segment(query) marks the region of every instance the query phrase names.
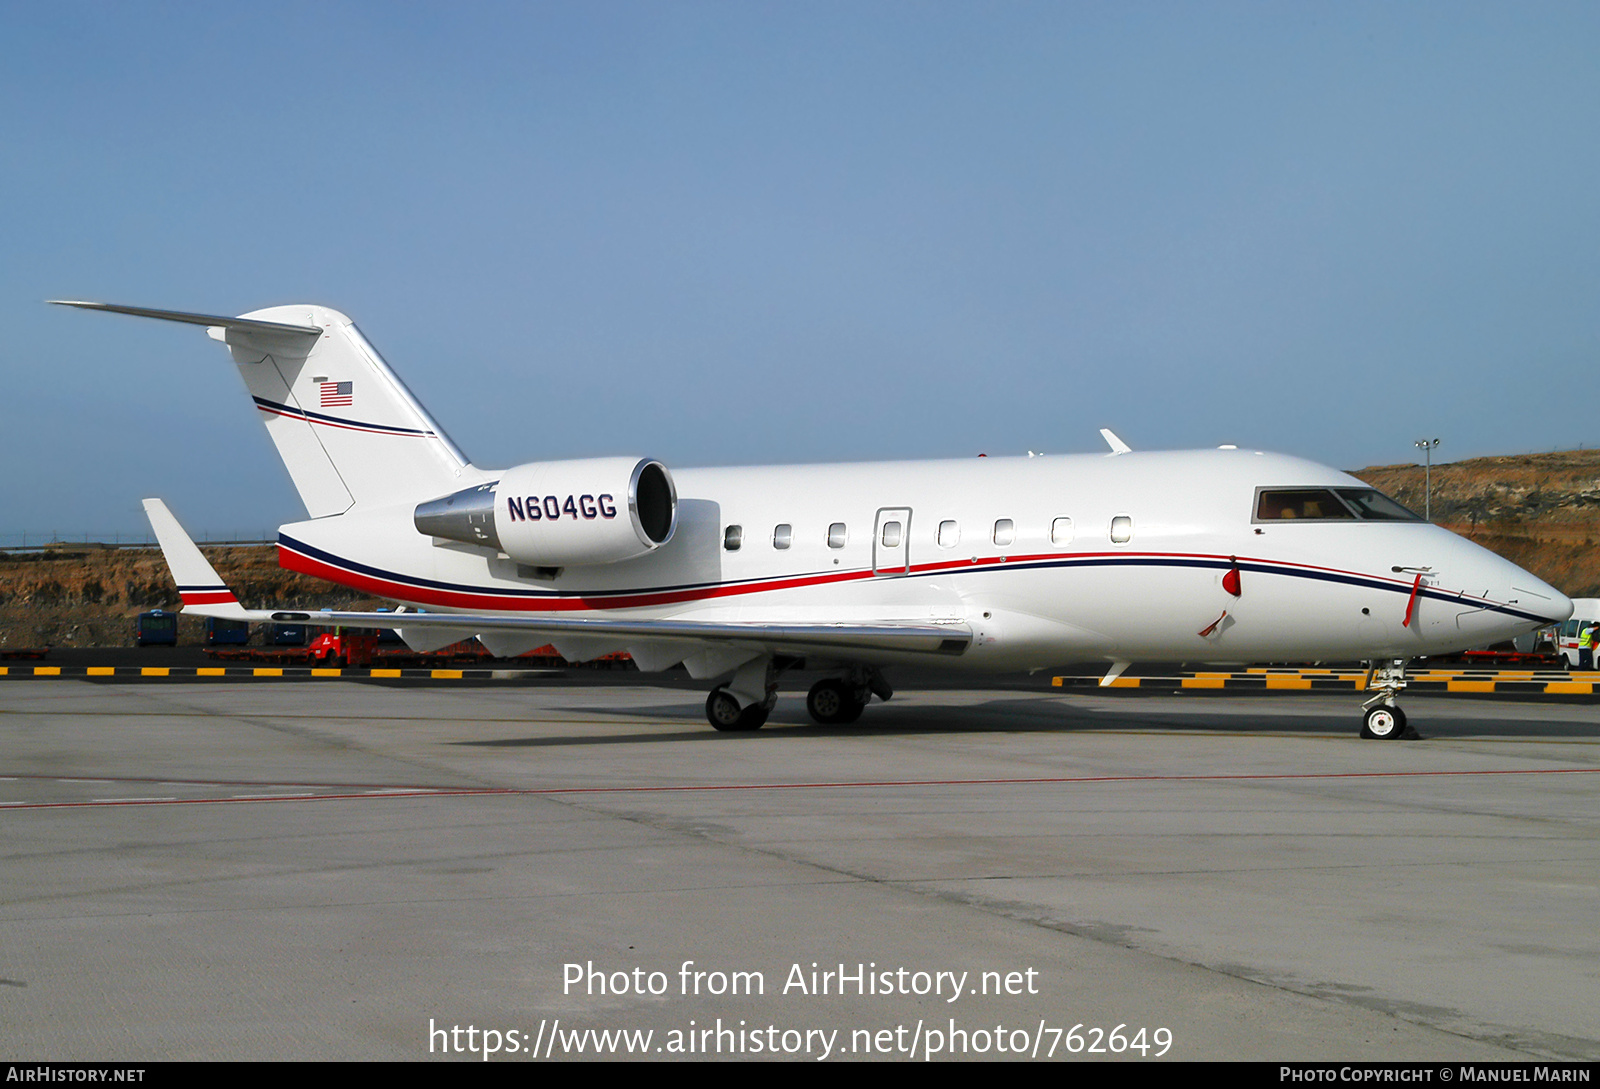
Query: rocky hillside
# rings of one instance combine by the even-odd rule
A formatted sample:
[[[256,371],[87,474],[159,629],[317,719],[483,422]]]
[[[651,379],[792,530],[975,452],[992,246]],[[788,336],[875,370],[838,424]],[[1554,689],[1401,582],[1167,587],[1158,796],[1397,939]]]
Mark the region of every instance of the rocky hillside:
[[[1432,471],[1432,519],[1519,564],[1573,597],[1600,597],[1600,556],[1595,547],[1600,538],[1600,451],[1590,450],[1516,456],[1478,458],[1438,465]],[[1424,510],[1424,468],[1419,465],[1376,466],[1351,472],[1420,513]]]
[[[159,608],[176,611],[180,604],[175,585],[158,550],[96,547],[53,546],[42,551],[0,554],[0,648],[48,646],[120,646],[133,644],[133,618],[142,611]],[[365,607],[382,604],[325,581],[284,571],[277,566],[275,547],[202,547],[204,553],[247,607]],[[181,621],[180,640],[188,645],[201,642],[201,620],[187,617]]]
[[[1600,597],[1600,451],[1579,451],[1510,457],[1479,458],[1435,466],[1432,476],[1434,520],[1527,568],[1572,596]],[[177,609],[177,591],[157,550],[58,546],[35,552],[0,554],[0,647],[131,645],[134,615],[151,608]],[[208,558],[248,607],[367,608],[382,604],[326,582],[280,570],[273,547],[203,546]],[[1355,470],[1353,474],[1420,512],[1424,508],[1422,466],[1392,465]],[[184,619],[179,638],[190,645],[201,641],[200,620]]]

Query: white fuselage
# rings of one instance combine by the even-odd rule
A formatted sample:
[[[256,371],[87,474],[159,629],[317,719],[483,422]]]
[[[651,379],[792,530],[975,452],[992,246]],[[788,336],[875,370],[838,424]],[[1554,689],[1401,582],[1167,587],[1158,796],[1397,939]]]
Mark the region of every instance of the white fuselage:
[[[672,539],[649,554],[621,562],[536,572],[486,548],[425,537],[412,524],[413,504],[360,510],[282,527],[279,552],[283,565],[432,611],[780,623],[958,622],[973,630],[972,646],[947,666],[1025,670],[1085,659],[1231,662],[1414,657],[1485,645],[1566,617],[1572,606],[1560,592],[1499,557],[1439,527],[1417,521],[1259,521],[1254,518],[1258,488],[1362,487],[1349,475],[1299,459],[1244,450],[1216,450],[857,464],[674,470],[679,518]],[[887,651],[851,657],[884,664],[917,659]]]

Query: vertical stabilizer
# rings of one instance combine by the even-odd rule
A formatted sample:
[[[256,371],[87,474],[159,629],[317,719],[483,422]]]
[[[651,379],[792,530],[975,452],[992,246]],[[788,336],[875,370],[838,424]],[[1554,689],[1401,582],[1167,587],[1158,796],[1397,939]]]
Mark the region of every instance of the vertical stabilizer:
[[[286,306],[254,312],[242,317],[254,321],[319,327],[322,334],[313,340],[236,327],[213,328],[211,335],[226,342],[273,441],[313,519],[350,509],[413,502],[460,488],[470,467],[463,455],[348,318],[334,310],[317,306]]]

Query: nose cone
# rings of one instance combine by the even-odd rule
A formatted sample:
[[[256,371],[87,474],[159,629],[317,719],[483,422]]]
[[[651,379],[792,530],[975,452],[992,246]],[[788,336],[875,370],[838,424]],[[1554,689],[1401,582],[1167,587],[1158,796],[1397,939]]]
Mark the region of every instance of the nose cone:
[[[1539,626],[1560,623],[1571,617],[1574,607],[1572,600],[1559,591],[1521,569],[1516,569],[1521,578],[1512,582],[1509,603],[1513,605],[1528,604],[1531,612],[1537,611],[1543,618]]]
[[[1491,628],[1507,638],[1566,620],[1573,612],[1573,603],[1564,593],[1506,559],[1459,538],[1460,544],[1441,571],[1442,585],[1461,591],[1460,605],[1465,609],[1457,620],[1463,631],[1477,629],[1487,634]]]

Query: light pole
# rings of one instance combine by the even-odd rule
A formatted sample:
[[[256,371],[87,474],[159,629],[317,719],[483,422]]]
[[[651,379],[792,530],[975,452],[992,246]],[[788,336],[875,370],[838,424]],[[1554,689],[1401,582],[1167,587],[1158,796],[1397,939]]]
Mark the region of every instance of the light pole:
[[[1418,440],[1413,444],[1424,451],[1426,459],[1425,466],[1425,519],[1431,522],[1431,452],[1440,445],[1440,439],[1434,438],[1430,440]]]

